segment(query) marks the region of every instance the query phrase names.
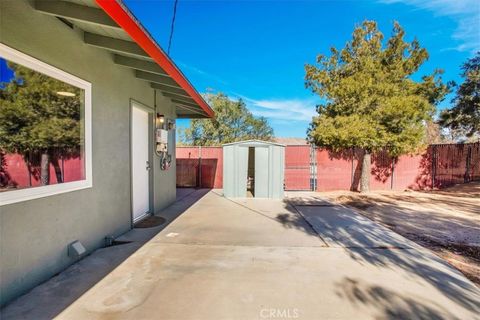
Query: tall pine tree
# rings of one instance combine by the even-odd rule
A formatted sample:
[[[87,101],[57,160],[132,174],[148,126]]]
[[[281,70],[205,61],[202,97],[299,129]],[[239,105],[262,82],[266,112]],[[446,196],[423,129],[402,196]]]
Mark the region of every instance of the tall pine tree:
[[[395,22],[391,37],[384,43],[384,37],[374,21],[366,21],[354,30],[352,39],[340,51],[332,47],[330,56],[318,55],[316,65],[306,65],[306,86],[321,97],[324,102],[317,107],[318,115],[313,119],[308,134],[310,140],[317,145],[329,148],[336,151],[357,146],[363,150],[363,158],[360,185],[360,192],[369,191],[371,153],[386,148],[391,157],[414,151],[423,143],[426,129],[424,124],[431,119],[435,111],[435,106],[449,92],[449,86],[442,83],[439,70],[428,76],[424,76],[420,82],[414,81],[411,77],[428,58],[427,50],[422,48],[417,40],[410,42],[404,41],[405,32],[399,24]]]

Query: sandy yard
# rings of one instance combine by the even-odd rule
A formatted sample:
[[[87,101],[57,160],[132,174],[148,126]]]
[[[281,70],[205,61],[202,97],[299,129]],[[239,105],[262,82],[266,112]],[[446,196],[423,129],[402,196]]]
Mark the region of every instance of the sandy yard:
[[[405,191],[376,191],[365,194],[341,191],[331,192],[322,192],[323,196],[336,203],[356,208],[361,214],[430,249],[456,267],[471,280],[480,286],[480,181],[459,185],[447,189],[427,192]]]

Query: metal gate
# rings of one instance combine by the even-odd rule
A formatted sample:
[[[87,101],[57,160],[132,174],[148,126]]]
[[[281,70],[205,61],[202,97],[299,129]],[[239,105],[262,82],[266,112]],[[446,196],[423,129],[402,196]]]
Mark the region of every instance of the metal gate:
[[[177,146],[176,151],[176,173],[177,187],[189,187],[212,188],[222,188],[223,172],[223,162],[222,147],[183,147]]]
[[[285,190],[295,191],[296,190],[315,190],[317,178],[316,171],[316,158],[315,156],[316,148],[309,145],[287,145],[285,148]]]

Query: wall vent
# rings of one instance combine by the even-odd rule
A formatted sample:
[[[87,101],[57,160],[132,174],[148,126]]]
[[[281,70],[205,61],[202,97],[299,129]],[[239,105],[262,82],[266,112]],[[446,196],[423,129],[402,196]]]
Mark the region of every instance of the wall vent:
[[[68,246],[68,255],[69,257],[77,259],[81,257],[86,253],[86,249],[85,248],[81,243],[81,242],[77,240],[73,242]]]

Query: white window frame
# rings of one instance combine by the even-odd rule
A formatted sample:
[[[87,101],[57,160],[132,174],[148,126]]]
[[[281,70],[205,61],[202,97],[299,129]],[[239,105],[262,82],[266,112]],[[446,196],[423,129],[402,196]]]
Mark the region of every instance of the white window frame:
[[[19,64],[84,90],[84,147],[85,179],[77,181],[63,183],[2,192],[0,192],[0,206],[26,201],[88,188],[93,187],[92,178],[92,131],[91,127],[92,113],[91,88],[91,83],[70,74],[14,49],[0,43],[0,56],[8,60]]]

